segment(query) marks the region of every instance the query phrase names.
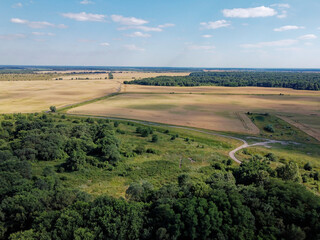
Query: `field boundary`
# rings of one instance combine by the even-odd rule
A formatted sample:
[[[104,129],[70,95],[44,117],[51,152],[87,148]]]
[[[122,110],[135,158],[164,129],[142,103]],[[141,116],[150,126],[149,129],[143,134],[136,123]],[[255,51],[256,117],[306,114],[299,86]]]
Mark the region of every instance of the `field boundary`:
[[[279,118],[291,125],[292,125],[305,133],[319,141],[320,141],[320,132],[299,122],[295,120],[290,119],[289,117],[279,115],[275,115]]]
[[[64,113],[69,110],[73,108],[79,107],[85,105],[100,101],[108,98],[122,94],[125,94],[121,92],[122,84],[120,81],[120,85],[117,91],[113,93],[108,94],[104,96],[92,99],[87,100],[82,102],[70,104],[62,107],[57,110],[58,113]]]

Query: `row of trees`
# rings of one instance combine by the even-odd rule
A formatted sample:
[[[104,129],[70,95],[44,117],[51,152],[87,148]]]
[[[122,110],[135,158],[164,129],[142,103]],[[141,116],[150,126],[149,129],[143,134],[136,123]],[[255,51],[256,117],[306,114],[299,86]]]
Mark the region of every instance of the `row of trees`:
[[[304,73],[282,72],[195,72],[187,76],[161,76],[153,78],[147,78],[139,80],[127,81],[123,82],[126,84],[152,85],[159,86],[226,86],[233,87],[246,86],[269,87],[291,88],[299,90],[320,90],[320,73]]]

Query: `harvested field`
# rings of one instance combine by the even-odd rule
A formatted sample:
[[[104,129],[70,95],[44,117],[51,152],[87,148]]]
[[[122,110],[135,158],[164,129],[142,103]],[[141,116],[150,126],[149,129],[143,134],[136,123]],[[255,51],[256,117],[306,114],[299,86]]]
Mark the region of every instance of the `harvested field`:
[[[320,91],[297,90],[286,88],[275,88],[253,87],[233,87],[211,86],[189,87],[173,87],[155,86],[133,85],[124,85],[121,92],[133,93],[137,92],[142,93],[195,93],[218,94],[225,94],[248,95],[279,95],[281,98],[280,93],[285,95],[285,96],[289,95],[290,96],[294,95],[305,96],[316,96],[320,97]]]
[[[188,94],[173,94],[141,93],[136,92],[124,94],[94,103],[71,109],[69,113],[107,116],[145,120],[157,122],[202,128],[221,131],[228,131],[246,133],[259,133],[255,125],[243,114],[238,113],[253,112],[267,112],[275,114],[279,113],[292,114],[294,113],[304,115],[316,114],[319,110],[319,105],[320,97],[318,92],[310,92],[311,96],[299,95],[287,95],[283,96],[268,94],[261,95],[213,94],[196,93]],[[240,91],[242,88],[237,88],[233,91]],[[255,88],[255,92],[259,92],[259,88]],[[226,90],[234,90],[230,88],[223,88]],[[264,92],[269,89],[263,89]],[[207,88],[202,87],[205,91]],[[250,91],[254,91],[251,87]],[[184,90],[184,88],[179,89]]]
[[[52,105],[59,107],[70,104],[79,102],[109,94],[115,92],[119,89],[120,83],[115,80],[101,80],[75,81],[66,80],[62,81],[0,81],[0,113],[28,113],[46,110]]]
[[[170,76],[177,75],[187,75],[190,73],[156,73],[134,72],[130,72],[114,73],[114,80],[106,80],[105,78],[108,74],[65,75],[67,72],[62,72],[57,74],[50,73],[44,74],[0,74],[0,87],[0,113],[26,113],[43,111],[48,109],[52,105],[59,107],[72,104],[107,95],[119,91],[120,83],[133,77],[139,78],[142,77],[153,77],[161,75],[166,75]],[[88,77],[91,80],[74,80],[78,77],[84,79]],[[58,77],[64,80],[55,80]]]

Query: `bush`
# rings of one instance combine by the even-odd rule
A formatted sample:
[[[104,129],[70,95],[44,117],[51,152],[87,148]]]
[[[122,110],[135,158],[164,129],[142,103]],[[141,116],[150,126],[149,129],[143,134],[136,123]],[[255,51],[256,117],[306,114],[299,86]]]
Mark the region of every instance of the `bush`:
[[[270,124],[264,127],[265,132],[266,131],[269,132],[274,133],[275,131],[273,127],[274,126]]]
[[[155,133],[152,137],[152,142],[155,142],[153,143],[158,142],[158,135],[155,135]]]
[[[50,106],[50,111],[52,112],[56,112],[56,107],[54,106]]]
[[[312,167],[309,161],[308,163],[307,163],[304,165],[304,169],[307,171],[311,171],[312,169]]]

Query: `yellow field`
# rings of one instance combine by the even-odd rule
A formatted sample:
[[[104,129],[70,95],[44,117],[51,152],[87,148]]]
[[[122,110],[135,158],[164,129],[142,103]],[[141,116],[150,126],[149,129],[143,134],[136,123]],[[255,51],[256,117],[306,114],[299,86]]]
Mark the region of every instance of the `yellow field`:
[[[52,105],[60,107],[107,95],[119,91],[121,85],[121,95],[69,110],[70,113],[108,116],[146,120],[170,124],[181,125],[217,130],[257,134],[259,131],[244,113],[249,112],[267,112],[276,114],[315,138],[320,138],[320,91],[303,91],[290,89],[276,88],[241,87],[234,88],[230,87],[216,87],[212,86],[202,87],[172,87],[129,85],[120,84],[124,81],[135,79],[164,75],[169,76],[181,76],[190,74],[188,73],[114,72],[114,80],[104,80],[109,74],[78,74],[68,75],[64,72],[61,72],[63,80],[35,81],[0,81],[0,113],[37,112],[46,110]],[[74,80],[77,78],[88,78],[91,80]]]
[[[247,119],[246,115],[240,113],[251,112],[267,112],[276,114],[280,113],[284,116],[296,115],[307,116],[314,119],[319,118],[320,103],[320,93],[313,91],[300,91],[289,89],[277,89],[250,87],[229,88],[227,87],[200,87],[192,88],[170,87],[156,87],[125,85],[122,89],[123,94],[109,99],[72,109],[68,112],[79,114],[97,115],[146,120],[169,124],[182,125],[222,131],[229,131],[247,133],[258,133],[258,129]],[[320,126],[320,122],[316,124],[313,120],[314,125]],[[286,95],[279,96],[280,92]]]
[[[64,80],[62,81],[4,81],[0,82],[0,113],[24,113],[37,112],[47,110],[51,105],[55,105],[56,107],[60,107],[71,104],[106,95],[117,91],[120,85],[120,83],[115,80],[100,80],[78,81]]]
[[[166,75],[170,76],[177,75],[187,75],[190,73],[156,73],[132,72],[114,73],[114,80],[107,80],[103,79],[109,74],[97,74],[63,75],[67,72],[62,72],[57,75],[49,74],[0,74],[0,79],[4,80],[0,82],[0,113],[24,113],[37,112],[47,110],[52,105],[60,107],[107,95],[118,91],[120,87],[121,82],[132,79],[132,77],[138,78],[145,77],[153,77],[161,75]],[[71,80],[72,77],[74,79],[78,77],[81,78],[90,78],[90,80]],[[10,79],[16,79],[13,81],[5,81],[7,75],[10,75]],[[54,80],[56,76],[60,76],[64,80]],[[40,81],[42,80],[49,80],[47,81]],[[38,81],[37,79],[41,77]]]

